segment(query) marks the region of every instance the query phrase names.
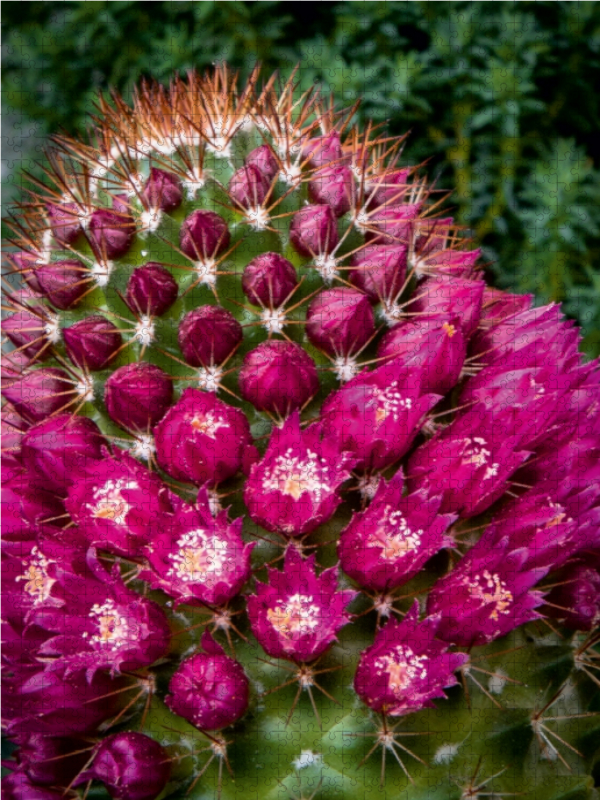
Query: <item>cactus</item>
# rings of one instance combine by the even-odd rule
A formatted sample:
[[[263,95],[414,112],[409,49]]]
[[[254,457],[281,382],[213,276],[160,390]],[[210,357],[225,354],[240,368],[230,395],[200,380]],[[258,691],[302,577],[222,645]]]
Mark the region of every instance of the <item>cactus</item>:
[[[221,798],[472,798],[521,794],[545,800],[594,797],[598,770],[600,658],[595,628],[600,618],[599,364],[581,361],[578,332],[555,305],[534,309],[532,300],[486,287],[480,257],[417,168],[402,164],[404,140],[351,126],[354,109],[341,109],[274,77],[261,86],[257,70],[242,90],[225,66],[209,74],[139,87],[131,107],[118,97],[100,98],[89,143],[58,136],[49,152],[45,180],[32,184],[12,216],[4,334],[15,348],[4,358],[5,514],[3,551],[5,734],[15,746],[5,783],[7,797]]]

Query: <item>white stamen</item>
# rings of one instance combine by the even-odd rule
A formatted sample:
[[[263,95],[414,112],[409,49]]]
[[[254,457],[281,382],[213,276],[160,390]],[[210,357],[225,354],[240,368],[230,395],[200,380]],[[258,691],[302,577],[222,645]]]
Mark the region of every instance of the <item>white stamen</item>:
[[[308,492],[315,501],[319,503],[324,492],[331,492],[332,488],[327,475],[329,469],[323,460],[318,457],[316,453],[308,450],[307,456],[304,460],[293,455],[293,451],[290,447],[285,454],[277,457],[272,468],[263,481],[263,488],[267,491],[278,491],[285,495],[291,496],[294,500],[298,500],[304,492]]]
[[[168,571],[167,575],[174,575],[181,580],[187,583],[201,583],[209,585],[215,585],[222,580],[234,558],[234,554],[226,540],[211,535],[204,530],[196,529],[185,533],[177,542],[177,551],[168,556],[173,565]]]
[[[121,616],[118,611],[114,600],[108,599],[102,604],[93,604],[89,616],[98,624],[99,632],[88,639],[91,644],[97,644],[114,652],[120,649],[123,644],[128,644],[138,638],[135,634],[135,627],[130,627],[127,616]],[[82,638],[87,638],[85,632]]]
[[[34,606],[44,602],[49,597],[51,588],[56,581],[49,577],[47,572],[47,568],[53,561],[48,559],[34,546],[31,551],[31,555],[29,559],[22,562],[26,569],[24,573],[16,578],[16,582],[26,581],[23,588],[26,593],[32,597]]]
[[[273,609],[268,609],[267,618],[275,630],[284,638],[289,638],[295,635],[301,636],[313,632],[320,624],[319,606],[314,603],[314,597],[297,593],[289,597],[288,602],[280,603]]]

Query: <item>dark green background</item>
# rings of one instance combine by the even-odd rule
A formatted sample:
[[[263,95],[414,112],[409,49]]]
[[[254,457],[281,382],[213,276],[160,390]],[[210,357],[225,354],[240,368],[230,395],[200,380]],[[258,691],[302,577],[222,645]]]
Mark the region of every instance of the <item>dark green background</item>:
[[[257,59],[263,62],[266,73],[278,68],[284,78],[301,61],[300,81],[304,87],[315,83],[347,105],[363,95],[359,118],[385,122],[394,135],[411,131],[406,153],[407,164],[429,160],[428,171],[441,187],[454,190],[449,202],[458,218],[483,245],[491,281],[519,292],[535,292],[538,302],[563,301],[566,313],[582,324],[588,353],[600,353],[600,4],[593,2],[484,3],[374,2],[153,2],[17,2],[3,4],[4,50],[3,89],[4,146],[3,157],[4,204],[17,194],[23,167],[33,168],[47,134],[63,129],[73,134],[84,133],[97,90],[112,86],[127,94],[143,74],[166,82],[174,70],[203,69],[223,59],[247,74]]]

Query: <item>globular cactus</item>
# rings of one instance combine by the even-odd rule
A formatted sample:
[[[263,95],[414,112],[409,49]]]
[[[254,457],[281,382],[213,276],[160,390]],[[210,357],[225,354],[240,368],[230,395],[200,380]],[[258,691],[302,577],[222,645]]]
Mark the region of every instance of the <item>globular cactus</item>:
[[[143,83],[130,107],[120,97],[100,98],[89,143],[56,136],[45,173],[12,214],[4,332],[14,349],[6,354],[3,377],[5,515],[3,552],[5,732],[15,746],[4,787],[8,798],[107,797],[129,800],[160,798],[472,798],[521,794],[543,799],[594,798],[599,762],[600,483],[600,370],[578,354],[579,333],[554,307],[486,287],[481,260],[418,169],[403,164],[403,140],[351,126],[354,109],[342,110],[273,77],[261,87],[256,70],[242,91],[224,66],[204,77],[176,78],[169,88]]]

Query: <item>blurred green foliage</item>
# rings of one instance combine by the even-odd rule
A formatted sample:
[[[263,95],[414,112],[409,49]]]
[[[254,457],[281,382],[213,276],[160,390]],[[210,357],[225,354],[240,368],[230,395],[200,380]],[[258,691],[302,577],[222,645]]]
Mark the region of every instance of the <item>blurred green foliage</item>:
[[[300,61],[299,80],[304,87],[314,83],[348,104],[363,95],[359,118],[384,123],[392,134],[411,133],[406,153],[409,164],[429,159],[428,170],[440,188],[454,190],[450,199],[455,215],[483,245],[492,278],[502,288],[535,293],[538,302],[564,301],[566,312],[583,326],[586,350],[593,355],[600,353],[600,93],[600,4],[593,2],[270,2],[24,2],[4,4],[3,101],[15,163],[8,163],[7,185],[20,183],[20,165],[35,153],[32,143],[61,128],[78,135],[84,130],[98,90],[112,86],[127,95],[144,74],[166,82],[174,70],[202,69],[225,59],[246,75],[258,59],[268,72],[278,68],[284,79]]]

